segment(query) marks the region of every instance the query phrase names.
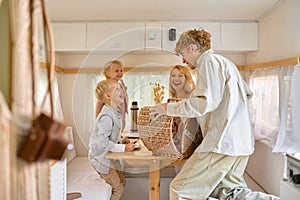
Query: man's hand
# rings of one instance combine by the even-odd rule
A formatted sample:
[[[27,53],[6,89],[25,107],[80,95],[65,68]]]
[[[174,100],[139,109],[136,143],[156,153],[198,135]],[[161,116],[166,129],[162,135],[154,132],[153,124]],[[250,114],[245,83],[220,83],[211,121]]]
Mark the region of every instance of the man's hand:
[[[127,144],[126,144],[125,148],[125,152],[132,152],[135,148],[135,143],[129,143]]]
[[[127,137],[123,139],[122,140],[122,144],[126,144],[130,143],[130,141]]]

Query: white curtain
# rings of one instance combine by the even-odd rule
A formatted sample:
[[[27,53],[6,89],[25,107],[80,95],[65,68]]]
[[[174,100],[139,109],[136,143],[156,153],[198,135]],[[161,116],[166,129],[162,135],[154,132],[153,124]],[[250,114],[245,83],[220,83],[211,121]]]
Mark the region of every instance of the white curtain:
[[[279,128],[276,144],[273,150],[275,152],[281,152],[293,154],[300,153],[300,108],[299,104],[300,98],[300,92],[299,88],[300,80],[300,64],[289,68],[286,78],[283,82],[281,87],[282,91],[280,96],[281,104],[281,117],[280,115],[281,122]]]
[[[12,116],[11,118],[11,113],[5,99],[2,94],[2,92],[0,89],[0,142],[1,146],[0,147],[0,154],[1,162],[2,162],[0,166],[0,175],[1,179],[0,184],[1,191],[0,195],[0,199],[10,199],[11,197],[11,190],[13,189],[12,185],[14,185],[14,183],[11,174],[12,173],[11,160],[12,159],[10,155],[13,153],[11,148],[10,146],[10,142],[13,138],[13,134],[11,134],[11,127],[10,127]]]
[[[96,100],[95,95],[95,89],[98,82],[106,78],[101,74],[78,74],[76,78],[74,86],[73,107],[75,124],[77,131],[84,146],[88,149],[88,144],[90,135],[93,131],[95,120],[95,104]],[[153,98],[153,90],[152,92],[153,83],[159,83],[165,86],[165,95],[164,102],[166,102],[169,96],[168,91],[169,71],[165,71],[163,72],[128,72],[124,75],[123,80],[127,88],[128,97],[129,105],[129,109],[132,101],[137,101],[140,108],[147,105],[154,105]],[[126,119],[126,125],[125,130],[130,130],[130,111]]]
[[[51,87],[52,87],[53,103],[54,104],[53,106],[54,118],[58,120],[63,121],[64,117],[63,118],[63,113],[61,105],[59,92],[58,87],[58,76],[61,75],[56,72],[54,72],[54,74]],[[46,93],[48,86],[48,75],[47,71],[49,70],[41,68],[40,70],[38,84],[38,92],[37,90],[38,98],[38,107],[41,108],[42,104],[42,102]],[[42,110],[46,112],[49,112],[50,106],[49,108],[50,102],[48,97],[47,99],[44,106],[43,106]]]
[[[33,82],[32,74],[37,76],[40,65],[39,52],[44,50],[44,44],[39,43],[40,30],[44,30],[41,5],[41,1],[15,0],[10,0],[9,4],[11,43],[11,70],[12,74],[11,81],[11,93],[13,100],[11,103],[11,109],[13,118],[9,131],[11,137],[9,142],[10,163],[9,179],[6,183],[10,190],[9,197],[3,199],[26,199],[35,200],[42,199],[46,200],[50,199],[50,187],[49,183],[50,171],[50,166],[49,162],[41,162],[29,164],[17,158],[17,150],[22,140],[21,133],[27,133],[28,129],[23,124],[29,125],[33,115],[33,111],[37,114],[37,110],[33,105],[32,97],[33,89],[38,87],[38,82]],[[6,161],[1,158],[2,162]],[[3,191],[1,187],[1,192]]]
[[[74,86],[73,101],[73,109],[75,125],[80,138],[87,150],[88,148],[89,138],[92,131],[93,131],[95,118],[95,101],[96,103],[95,94],[95,89],[100,75],[94,74],[77,74]]]
[[[252,97],[249,101],[250,116],[253,127],[254,135],[256,140],[263,140],[269,143],[272,147],[275,143],[276,137],[279,124],[279,91],[278,74],[279,68],[268,69],[264,69],[256,70],[250,74],[251,75],[245,79],[248,81],[249,86],[253,93]]]
[[[242,72],[245,79],[253,93],[253,97],[249,101],[249,107],[251,120],[256,141],[257,140],[261,140],[267,143],[272,147],[274,152],[295,153],[300,151],[300,128],[296,122],[299,121],[300,109],[296,102],[299,101],[300,97],[299,90],[296,89],[300,77],[299,72],[299,65],[294,66],[288,66],[272,68],[264,68],[252,71],[244,71]]]

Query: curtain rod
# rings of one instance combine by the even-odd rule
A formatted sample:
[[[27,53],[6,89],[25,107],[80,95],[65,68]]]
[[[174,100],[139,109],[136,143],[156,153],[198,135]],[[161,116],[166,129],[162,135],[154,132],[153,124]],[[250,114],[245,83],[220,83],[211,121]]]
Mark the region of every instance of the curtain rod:
[[[300,63],[300,57],[292,57],[294,58],[290,58],[273,61],[258,64],[242,66],[237,66],[238,70],[242,71],[245,70],[252,70],[262,68],[275,67],[284,66],[288,66],[298,64]],[[88,73],[102,73],[104,69],[100,68],[63,68],[59,66],[56,65],[55,68],[56,71],[62,73],[67,74]],[[171,69],[172,68],[171,66],[163,68],[161,67],[124,67],[124,71],[127,72],[141,72],[160,71],[167,71]],[[47,66],[44,62],[40,62],[40,67],[43,68],[47,68]]]
[[[172,67],[170,66],[168,67],[163,67],[165,68],[157,67],[124,67],[124,71],[125,73],[130,71],[131,72],[147,72],[164,71],[169,71]],[[101,73],[103,72],[103,68],[65,68],[64,70],[63,68],[63,73],[66,74],[86,73]]]
[[[57,72],[64,73],[64,69],[62,67],[55,65],[55,71]],[[46,63],[44,62],[40,62],[39,65],[40,63],[40,68],[42,68],[47,69],[48,67]]]
[[[243,66],[238,66],[238,68],[240,71],[247,70],[252,70],[262,68],[278,67],[283,66],[288,66],[298,64],[300,63],[300,57],[292,57],[294,58],[290,58],[278,60],[274,61],[266,62],[258,64]]]

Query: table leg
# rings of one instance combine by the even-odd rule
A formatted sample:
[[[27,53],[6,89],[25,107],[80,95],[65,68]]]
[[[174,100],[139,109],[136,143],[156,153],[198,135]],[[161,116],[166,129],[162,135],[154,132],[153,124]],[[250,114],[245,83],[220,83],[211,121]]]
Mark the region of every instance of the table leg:
[[[158,160],[153,160],[151,164],[150,163],[149,181],[150,188],[149,189],[149,200],[160,200],[160,161]]]

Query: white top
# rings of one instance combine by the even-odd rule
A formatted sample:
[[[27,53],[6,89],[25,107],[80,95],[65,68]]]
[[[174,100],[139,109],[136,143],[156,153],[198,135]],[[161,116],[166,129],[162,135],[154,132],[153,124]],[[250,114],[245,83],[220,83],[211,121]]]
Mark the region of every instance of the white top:
[[[196,150],[200,152],[214,152],[234,156],[251,155],[254,150],[254,138],[251,127],[245,87],[241,76],[235,65],[225,57],[215,54],[212,50],[208,50],[196,61],[197,77],[197,86],[191,94],[190,98],[179,102],[169,103],[167,106],[167,115],[174,116],[191,117],[196,117],[201,127],[202,133],[204,138],[202,142]]]

